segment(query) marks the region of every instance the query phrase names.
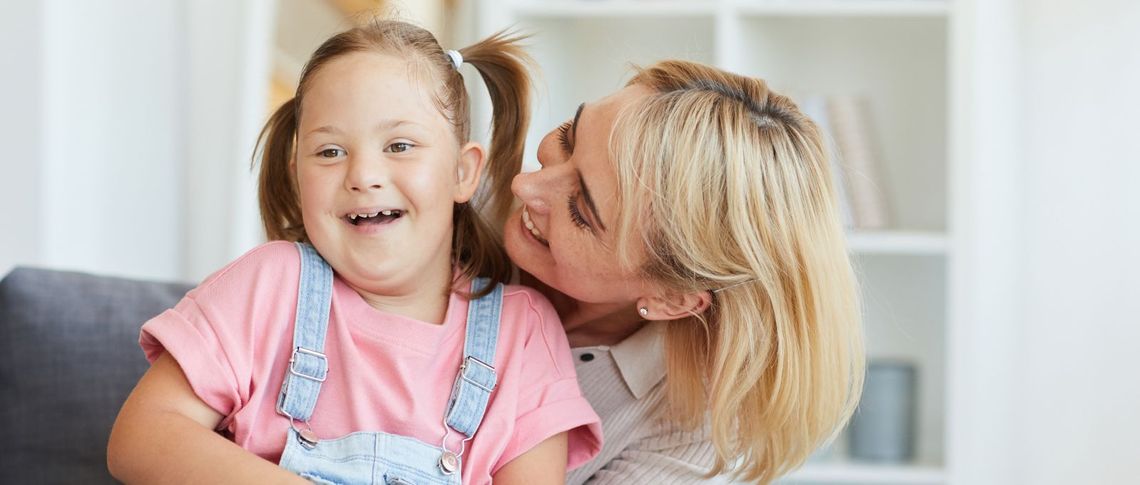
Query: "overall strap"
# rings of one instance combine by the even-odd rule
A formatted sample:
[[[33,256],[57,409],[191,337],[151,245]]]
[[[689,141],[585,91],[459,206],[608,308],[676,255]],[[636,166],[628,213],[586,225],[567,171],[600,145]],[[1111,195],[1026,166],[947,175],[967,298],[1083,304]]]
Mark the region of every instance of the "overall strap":
[[[481,423],[491,394],[496,385],[497,376],[493,365],[497,346],[503,291],[502,284],[496,284],[494,290],[487,295],[469,302],[463,361],[451,395],[445,420],[446,425],[469,438],[473,437]],[[476,278],[472,285],[472,292],[476,291],[491,283],[487,278]]]
[[[310,419],[320,391],[321,384],[327,376],[327,359],[323,353],[330,311],[333,276],[332,269],[311,245],[297,242],[301,258],[301,266],[293,341],[293,349],[277,403],[277,412],[298,421],[306,422]]]

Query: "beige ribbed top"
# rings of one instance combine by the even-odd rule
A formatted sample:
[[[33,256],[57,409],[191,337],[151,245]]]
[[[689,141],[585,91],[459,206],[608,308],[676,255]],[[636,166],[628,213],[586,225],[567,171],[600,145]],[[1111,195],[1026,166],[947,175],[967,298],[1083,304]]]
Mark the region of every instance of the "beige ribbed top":
[[[572,348],[578,379],[584,394],[602,420],[604,443],[600,456],[568,474],[567,484],[650,484],[655,485],[732,483],[726,478],[703,479],[702,474],[712,465],[714,453],[705,430],[691,432],[678,429],[659,417],[657,410],[663,405],[665,368],[664,357],[664,324],[651,323],[617,345]]]

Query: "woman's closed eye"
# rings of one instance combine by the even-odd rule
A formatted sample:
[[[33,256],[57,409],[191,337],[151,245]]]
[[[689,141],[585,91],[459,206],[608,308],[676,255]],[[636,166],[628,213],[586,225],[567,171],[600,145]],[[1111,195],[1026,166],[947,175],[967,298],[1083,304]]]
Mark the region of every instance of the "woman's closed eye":
[[[571,194],[568,198],[568,209],[571,221],[580,228],[585,229],[591,229],[589,222],[585,218],[578,207],[577,200],[577,194]]]

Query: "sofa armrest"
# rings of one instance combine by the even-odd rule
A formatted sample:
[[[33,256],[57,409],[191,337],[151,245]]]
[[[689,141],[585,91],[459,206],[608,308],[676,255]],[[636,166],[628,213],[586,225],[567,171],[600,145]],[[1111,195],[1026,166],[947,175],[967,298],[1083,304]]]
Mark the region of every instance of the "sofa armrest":
[[[105,452],[109,432],[119,408],[148,365],[137,343],[140,326],[147,320],[177,303],[191,285],[142,281],[44,269],[15,268],[0,283],[0,428],[6,432],[0,443],[0,456],[4,456],[5,466],[0,468],[0,483],[115,483],[106,470]]]

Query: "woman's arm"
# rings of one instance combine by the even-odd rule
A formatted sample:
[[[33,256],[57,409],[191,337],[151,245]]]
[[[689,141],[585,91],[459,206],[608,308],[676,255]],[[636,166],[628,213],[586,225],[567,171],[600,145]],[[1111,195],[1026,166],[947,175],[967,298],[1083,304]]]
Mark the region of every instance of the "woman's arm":
[[[686,444],[657,448],[651,446],[643,449],[628,449],[620,454],[584,482],[587,485],[614,485],[638,483],[661,485],[728,485],[734,483],[729,477],[722,475],[710,477],[704,476],[712,462],[712,446],[707,442],[695,442]]]
[[[213,431],[223,417],[197,397],[176,361],[165,352],[153,364],[127,399],[114,424],[108,446],[108,468],[115,478],[128,483],[307,483],[305,480],[243,449]]]
[[[653,428],[653,432],[630,441],[621,440],[623,436],[641,436],[645,429],[623,428],[616,432],[615,443],[622,448],[600,458],[596,461],[568,473],[567,485],[614,485],[627,484],[682,485],[724,485],[735,483],[729,476],[722,475],[711,477],[705,476],[715,463],[716,455],[713,445],[709,440],[707,427],[689,430],[674,426],[658,426],[652,423],[640,422],[635,424]],[[642,415],[641,419],[651,419]]]
[[[529,485],[564,484],[567,463],[568,445],[567,432],[562,432],[543,441],[530,450],[522,454],[501,467],[493,476],[493,482],[497,485]]]

